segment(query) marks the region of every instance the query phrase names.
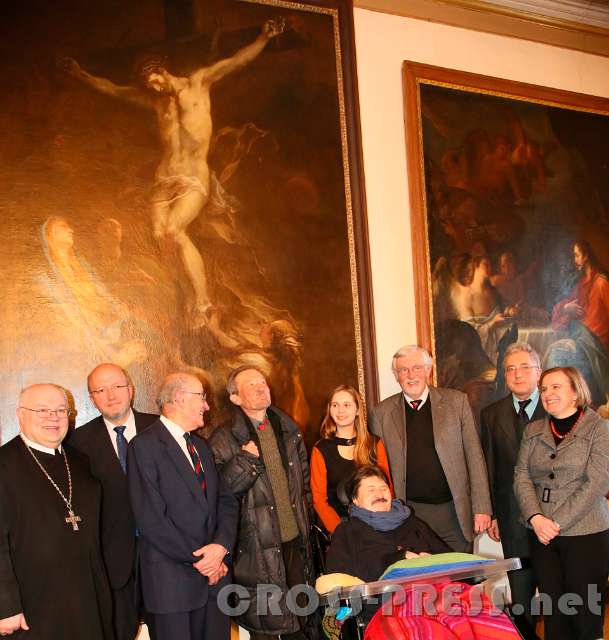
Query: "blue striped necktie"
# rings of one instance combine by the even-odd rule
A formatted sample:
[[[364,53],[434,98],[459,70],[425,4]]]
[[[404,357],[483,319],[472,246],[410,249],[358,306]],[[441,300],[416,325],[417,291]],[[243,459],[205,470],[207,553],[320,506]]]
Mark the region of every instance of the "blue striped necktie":
[[[126,426],[117,426],[113,428],[116,433],[116,440],[118,456],[120,463],[124,473],[127,474],[127,452],[128,442],[124,434]]]

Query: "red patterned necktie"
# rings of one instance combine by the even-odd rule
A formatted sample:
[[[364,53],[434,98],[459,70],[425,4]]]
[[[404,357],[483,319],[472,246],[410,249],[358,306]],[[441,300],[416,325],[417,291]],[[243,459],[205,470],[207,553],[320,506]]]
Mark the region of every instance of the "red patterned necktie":
[[[414,409],[414,410],[418,410],[419,405],[421,404],[421,400],[420,399],[418,400],[414,400],[410,401],[410,403]]]
[[[265,415],[264,419],[258,426],[258,430],[262,431],[271,426],[269,421],[268,416]]]
[[[188,451],[192,460],[196,477],[204,494],[206,495],[206,483],[205,472],[201,460],[190,433],[185,433],[184,437],[186,441]]]

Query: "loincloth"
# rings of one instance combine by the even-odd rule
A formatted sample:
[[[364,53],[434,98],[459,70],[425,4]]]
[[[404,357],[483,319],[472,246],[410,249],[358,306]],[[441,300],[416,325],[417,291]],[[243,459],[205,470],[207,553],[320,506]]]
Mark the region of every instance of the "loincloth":
[[[154,183],[151,193],[151,201],[153,204],[158,203],[164,203],[168,204],[186,196],[191,193],[196,192],[203,194],[204,196],[208,195],[208,190],[204,187],[199,178],[193,176],[175,175],[159,179]]]

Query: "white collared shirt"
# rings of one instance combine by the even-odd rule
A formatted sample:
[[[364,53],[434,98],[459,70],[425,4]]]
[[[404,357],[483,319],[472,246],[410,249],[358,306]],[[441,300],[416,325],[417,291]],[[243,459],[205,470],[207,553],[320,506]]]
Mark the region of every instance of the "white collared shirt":
[[[49,448],[34,442],[29,439],[20,431],[20,435],[22,439],[29,447],[38,451],[53,455],[55,455],[56,450],[52,448]],[[62,449],[60,444],[56,449],[61,453]]]
[[[160,419],[161,421],[175,440],[187,459],[194,471],[194,465],[186,444],[186,440],[183,434],[187,433],[181,426],[167,418],[167,417],[161,414]]]
[[[135,418],[132,410],[130,409],[129,415],[125,421],[117,425],[113,424],[104,417],[103,420],[106,426],[111,441],[116,454],[118,457],[117,438],[117,433],[113,430],[117,426],[125,426],[124,435],[128,443],[136,434]]]
[[[427,400],[429,395],[429,387],[426,386],[424,391],[418,399],[412,398],[403,392],[404,397],[407,403],[412,407],[412,402],[418,400],[421,402],[416,410],[420,410]]]

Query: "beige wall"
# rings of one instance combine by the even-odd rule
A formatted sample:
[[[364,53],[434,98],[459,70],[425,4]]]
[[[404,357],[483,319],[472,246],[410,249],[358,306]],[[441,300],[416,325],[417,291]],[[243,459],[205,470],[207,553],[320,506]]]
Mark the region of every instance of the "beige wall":
[[[392,353],[402,344],[416,342],[414,295],[402,98],[401,67],[403,61],[408,60],[602,96],[609,97],[609,59],[547,45],[355,8],[355,27],[363,145],[375,310],[380,390],[382,398],[398,390],[389,368]]]

